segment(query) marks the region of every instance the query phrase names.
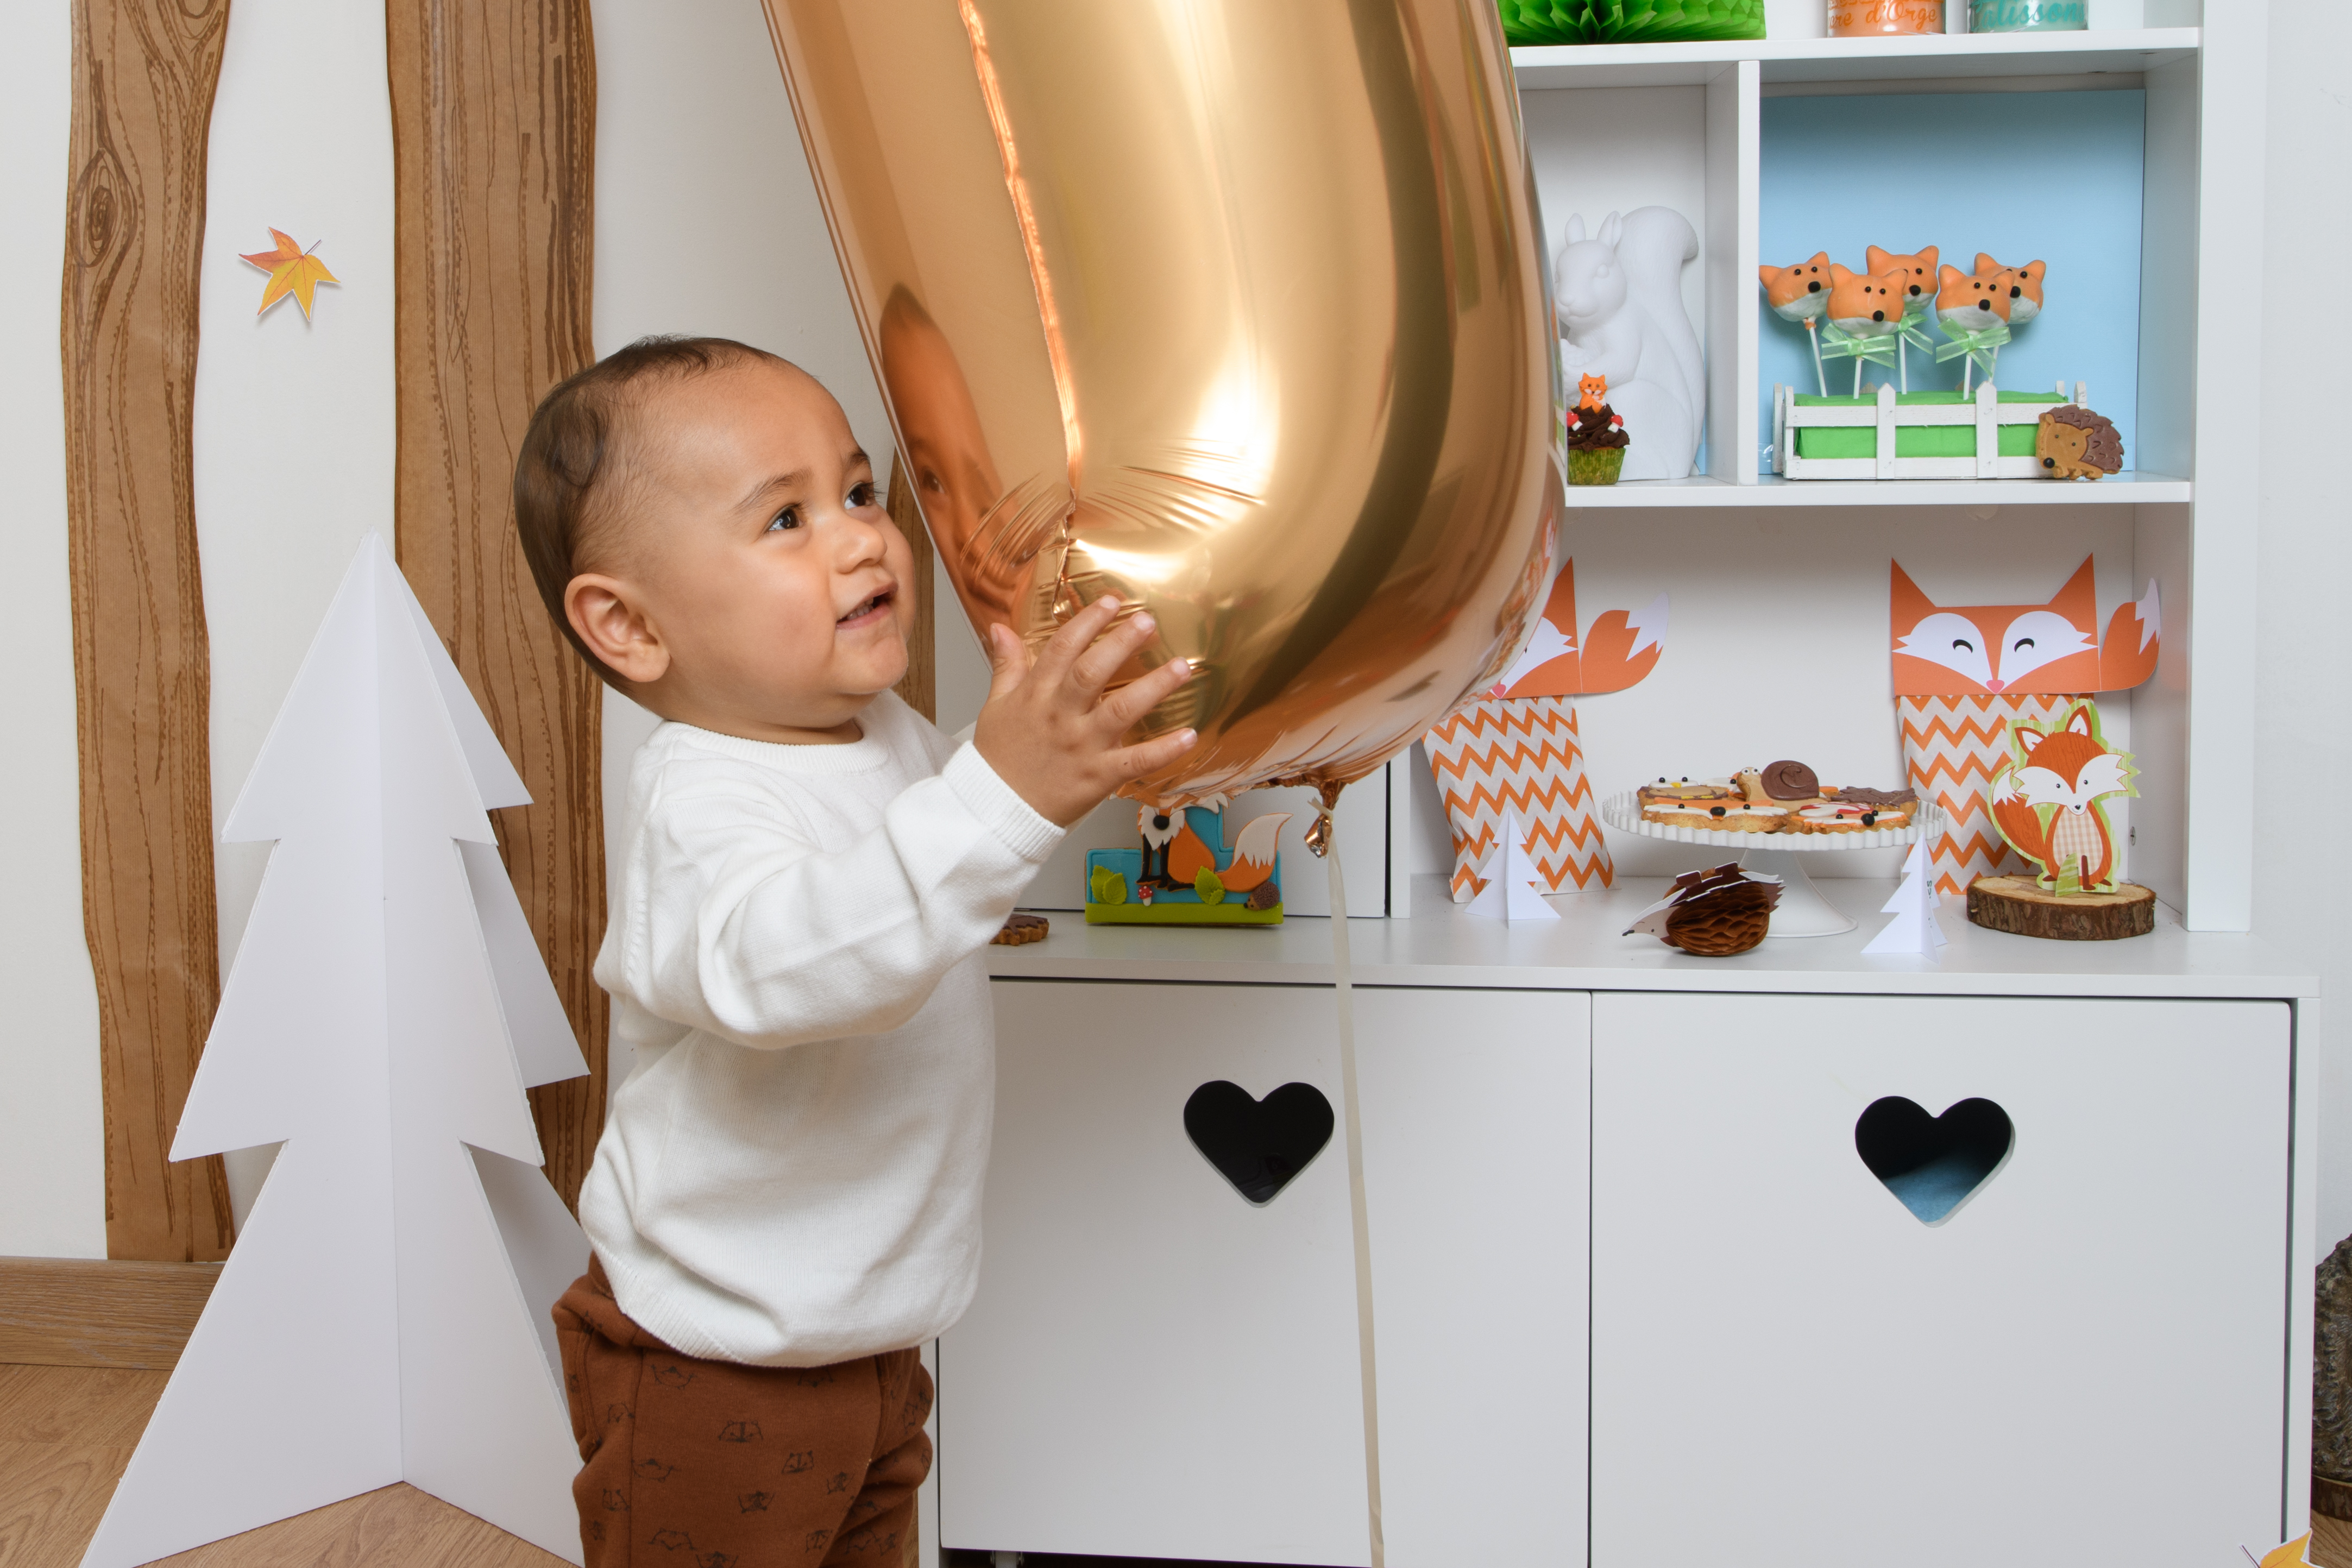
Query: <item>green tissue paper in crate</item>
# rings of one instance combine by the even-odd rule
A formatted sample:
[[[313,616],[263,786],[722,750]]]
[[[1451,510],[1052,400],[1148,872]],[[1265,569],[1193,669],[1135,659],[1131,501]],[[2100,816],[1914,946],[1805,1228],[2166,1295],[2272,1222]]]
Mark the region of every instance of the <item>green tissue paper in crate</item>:
[[[1976,455],[1974,400],[1953,389],[1897,394],[1900,406],[1952,405],[1956,412],[1950,424],[1897,426],[1895,435],[1897,458],[1971,457]],[[1867,426],[1801,427],[1797,430],[1796,455],[1804,459],[1874,458],[1877,453],[1875,427]],[[2007,424],[1997,427],[2000,456],[2033,456],[2036,428],[2033,424]],[[1796,395],[1800,407],[1876,407],[1875,397]],[[1996,395],[2003,404],[2057,404],[2064,401],[2053,392],[2020,392],[2002,391]]]
[[[1528,46],[1758,39],[1765,37],[1764,0],[1497,0],[1507,39],[1512,46]]]

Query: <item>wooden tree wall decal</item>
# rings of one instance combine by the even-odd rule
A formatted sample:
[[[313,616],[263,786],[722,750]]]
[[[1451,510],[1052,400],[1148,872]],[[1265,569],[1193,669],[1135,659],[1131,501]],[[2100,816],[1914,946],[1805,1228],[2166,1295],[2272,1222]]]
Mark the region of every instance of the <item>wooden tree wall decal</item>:
[[[404,1479],[575,1563],[581,1546],[568,1485],[576,1469],[550,1306],[588,1260],[587,1242],[542,1174],[524,1088],[586,1071],[492,843],[487,812],[528,797],[379,537],[370,535],[347,575],[225,828],[229,841],[276,842],[173,1153],[183,1156],[284,1140],[278,1160],[83,1560],[84,1568],[126,1568]]]
[[[396,198],[397,545],[399,561],[537,803],[496,814],[499,846],[591,1067],[588,1079],[535,1091],[533,1102],[554,1185],[573,1203],[603,1123],[608,1004],[590,974],[604,924],[601,685],[551,627],[519,549],[509,497],[516,447],[537,400],[553,384],[593,361],[590,314],[595,89],[588,0],[395,0],[386,10]]]
[[[227,1255],[233,1224],[220,1159],[175,1167],[165,1157],[219,989],[208,728],[209,666],[193,506],[191,402],[197,347],[197,293],[208,131],[226,32],[228,0],[75,0],[72,10],[71,180],[61,308],[69,552],[79,729],[85,930],[98,987],[104,1110],[107,1249],[110,1258],[209,1261]]]

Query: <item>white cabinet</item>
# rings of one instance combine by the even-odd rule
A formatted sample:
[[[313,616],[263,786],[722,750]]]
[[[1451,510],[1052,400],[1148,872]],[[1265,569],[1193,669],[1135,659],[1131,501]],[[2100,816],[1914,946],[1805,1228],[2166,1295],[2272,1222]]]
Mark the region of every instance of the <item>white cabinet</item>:
[[[1365,1176],[1374,1286],[1378,1405],[1385,1553],[1388,1568],[1454,1568],[1471,1563],[1546,1568],[1584,1562],[1588,1260],[1589,998],[1585,993],[1433,989],[1357,990]]]
[[[986,1200],[983,1278],[971,1311],[940,1343],[940,1534],[949,1547],[1349,1565],[1370,1562],[1349,1191],[1341,1134],[1263,1207],[1246,1201],[1187,1139],[1183,1107],[1202,1083],[1225,1079],[1261,1099],[1287,1082],[1311,1083],[1337,1105],[1340,1095],[1330,992],[1307,988],[998,982],[999,1109]]]
[[[1370,1562],[1359,1323],[1344,1131],[1263,1207],[1247,1202],[1187,1139],[1183,1107],[1201,1084],[1224,1079],[1261,1099],[1288,1082],[1312,1084],[1339,1107],[1335,1011],[1328,988],[1002,982],[995,986],[1000,1075],[982,1282],[974,1305],[940,1347],[941,1536],[948,1546],[1342,1566]],[[1585,1462],[1589,998],[1571,992],[1359,990],[1357,998],[1386,1559],[1391,1568],[1442,1568],[1466,1561],[1566,1565],[1582,1561]]]
[[[1594,1036],[1591,1559],[1595,1568],[1629,1568],[1677,1542],[1758,1568],[1899,1558],[1922,1568],[2071,1560],[2212,1565],[2278,1539],[2283,1502],[2291,1080],[2289,1008],[2278,1002],[1612,994],[1596,998]],[[1895,1095],[1937,1113],[1969,1097],[1995,1101],[2015,1127],[2010,1156],[1963,1207],[1934,1227],[1919,1220],[1861,1163],[1854,1127],[1865,1107]]]

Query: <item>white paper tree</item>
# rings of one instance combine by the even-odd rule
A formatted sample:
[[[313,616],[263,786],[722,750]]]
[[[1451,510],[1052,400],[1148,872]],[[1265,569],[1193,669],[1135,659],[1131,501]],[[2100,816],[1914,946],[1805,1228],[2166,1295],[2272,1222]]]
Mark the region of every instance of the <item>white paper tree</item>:
[[[1555,920],[1560,917],[1543,898],[1541,873],[1527,850],[1527,831],[1513,809],[1506,807],[1499,827],[1499,842],[1479,871],[1486,883],[1467,907],[1470,914],[1515,923],[1524,920]]]
[[[1939,958],[1938,949],[1948,942],[1937,923],[1936,910],[1937,896],[1934,889],[1927,846],[1924,841],[1912,846],[1905,863],[1902,882],[1882,911],[1895,916],[1863,950],[1866,954],[1915,954]]]
[[[404,1479],[575,1563],[582,1556],[568,1483],[577,1469],[548,1307],[587,1262],[586,1241],[546,1178],[524,1088],[586,1071],[494,844],[486,810],[527,802],[528,796],[380,538],[371,533],[348,572],[224,830],[226,840],[277,841],[177,1131],[173,1159],[284,1141],[276,1163],[83,1560],[84,1568],[127,1568]]]

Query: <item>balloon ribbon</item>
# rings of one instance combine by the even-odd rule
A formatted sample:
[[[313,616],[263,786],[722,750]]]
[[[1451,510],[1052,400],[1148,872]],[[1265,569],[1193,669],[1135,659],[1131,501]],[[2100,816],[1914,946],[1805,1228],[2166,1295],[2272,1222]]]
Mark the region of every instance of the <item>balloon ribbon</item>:
[[[1326,863],[1334,951],[1334,971],[1343,1123],[1348,1165],[1359,1329],[1370,1568],[1384,1568],[1372,1285],[1368,1209],[1363,1167],[1347,907],[1340,860],[1335,850],[1332,813],[1338,787],[1326,787],[1320,811],[1306,835],[1308,845]]]

